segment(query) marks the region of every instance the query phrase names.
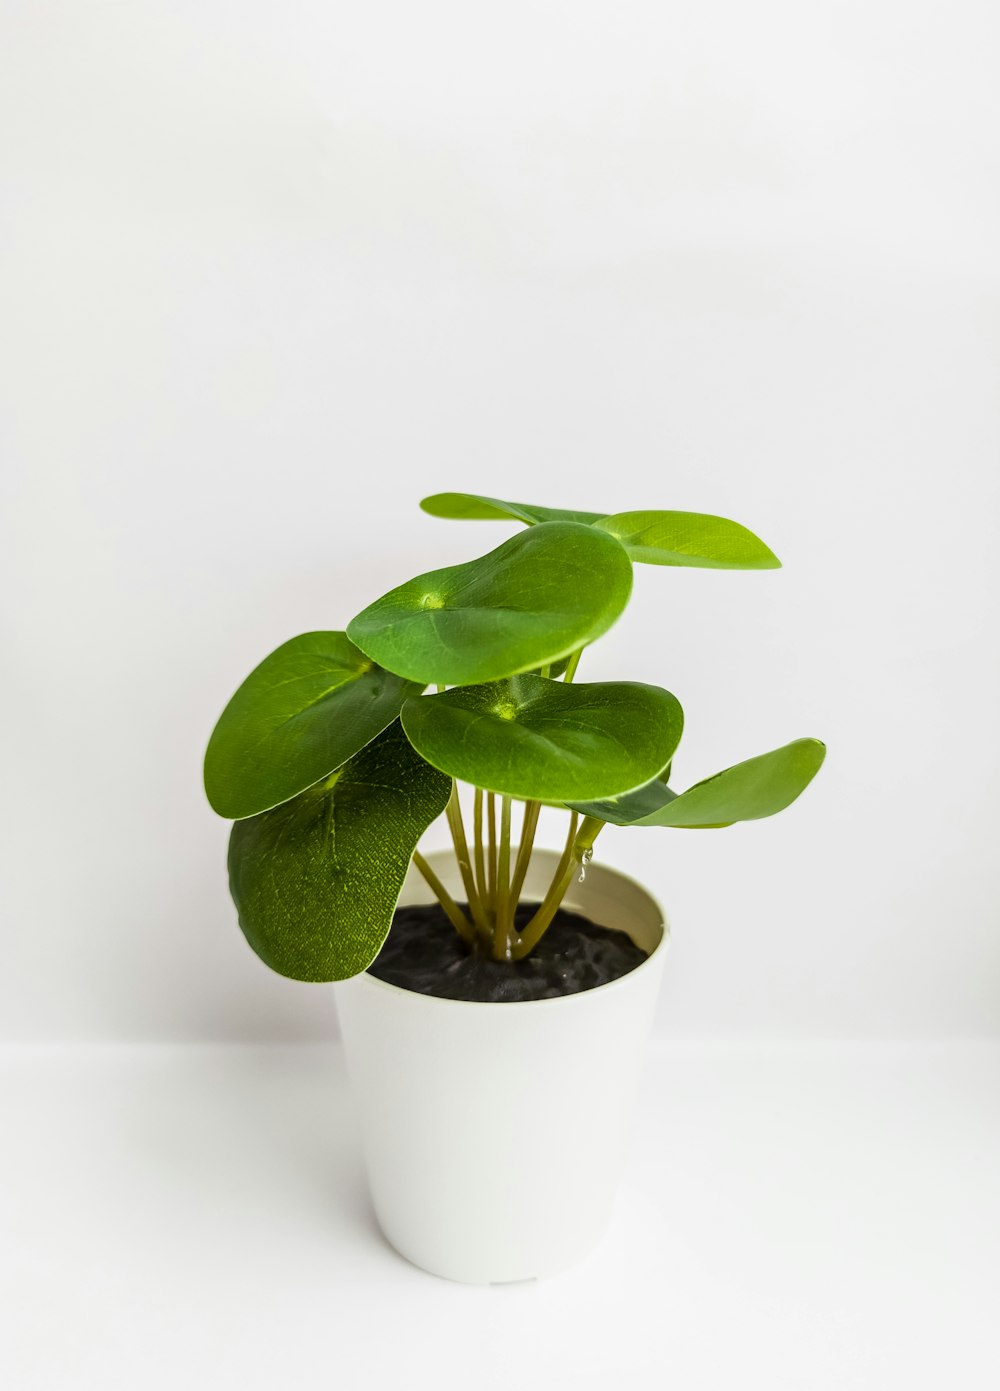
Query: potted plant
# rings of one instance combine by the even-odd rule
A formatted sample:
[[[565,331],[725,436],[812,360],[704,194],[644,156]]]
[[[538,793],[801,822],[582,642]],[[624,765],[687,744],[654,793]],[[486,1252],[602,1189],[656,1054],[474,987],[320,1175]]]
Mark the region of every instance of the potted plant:
[[[623,1156],[639,1062],[652,1016],[668,938],[662,911],[641,885],[589,860],[604,826],[712,829],[777,813],[797,798],[823,763],[824,744],[807,737],[738,764],[677,793],[669,786],[670,766],[682,732],[682,708],[670,691],[642,683],[577,681],[581,654],[619,618],[631,594],[634,563],[736,569],[774,569],[780,563],[765,544],[741,525],[712,515],[661,511],[604,514],[537,507],[448,492],[425,499],[423,509],[437,517],[510,519],[526,527],[483,557],[421,575],[377,599],[340,631],[306,633],[280,646],[248,676],[219,717],[205,756],[205,785],[212,808],[233,822],[229,853],[230,886],[243,932],[254,951],[276,972],[303,981],[333,982],[357,1101],[374,1204],[384,1232],[401,1253],[430,1271],[468,1282],[498,1282],[539,1276],[572,1264],[590,1249],[606,1223]],[[538,850],[533,843],[542,807],[560,808],[567,825],[562,851]],[[419,838],[444,812],[455,852],[421,855]]]

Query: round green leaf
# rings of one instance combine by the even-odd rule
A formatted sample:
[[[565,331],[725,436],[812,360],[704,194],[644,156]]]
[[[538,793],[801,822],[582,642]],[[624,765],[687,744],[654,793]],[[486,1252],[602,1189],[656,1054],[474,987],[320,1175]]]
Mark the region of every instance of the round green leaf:
[[[348,625],[348,636],[374,661],[408,679],[425,684],[464,685],[494,680],[554,662],[602,635],[623,611],[631,591],[632,569],[625,551],[613,538],[582,524],[550,521],[521,532],[490,553],[471,562],[431,572],[398,587],[368,607]]]
[[[439,493],[423,499],[420,505],[423,510],[433,516],[452,519],[517,520],[529,525],[550,521],[574,521],[590,525],[606,514],[583,511],[549,508],[528,504],[509,502],[489,497],[464,493]]]
[[[672,511],[635,511],[606,516],[595,521],[593,525],[617,538],[634,561],[669,566],[750,570],[780,568],[780,562],[770,549],[754,534],[737,522],[707,514]]]
[[[822,741],[806,737],[731,767],[696,784],[680,795],[671,791],[661,779],[624,796],[599,801],[573,804],[573,810],[618,825],[661,826],[685,828],[720,828],[742,821],[768,817],[785,809],[800,795],[822,766],[826,750]]]
[[[341,632],[311,632],[291,639],[269,655],[246,679],[228,703],[211,736],[205,760],[204,776],[207,796],[215,811],[226,818],[241,820],[287,801],[343,764],[397,718],[403,702],[422,688],[378,667]]]
[[[229,854],[230,886],[242,929],[251,947],[268,966],[285,976],[304,981],[337,981],[360,973],[374,960],[387,934],[410,859],[423,831],[443,810],[451,793],[451,781],[419,759],[396,722],[335,774],[279,807],[235,824],[231,834]]]
[[[519,675],[507,681],[453,690],[407,701],[401,716],[405,732],[422,757],[446,774],[489,790],[519,798],[556,802],[611,796],[646,783],[669,763],[682,733],[683,717],[679,703],[668,691],[638,683],[565,684],[532,675]]]

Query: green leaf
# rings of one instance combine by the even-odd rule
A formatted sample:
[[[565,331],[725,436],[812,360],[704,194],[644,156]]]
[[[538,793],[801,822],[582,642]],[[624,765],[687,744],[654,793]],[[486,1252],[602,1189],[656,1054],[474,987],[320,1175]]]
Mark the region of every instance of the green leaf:
[[[271,653],[246,679],[228,703],[211,736],[205,760],[204,776],[207,796],[215,811],[228,819],[243,819],[285,802],[343,764],[396,719],[404,701],[422,688],[378,667],[341,632],[312,632],[295,637]]]
[[[556,802],[610,796],[646,783],[669,763],[682,733],[683,717],[679,703],[668,691],[638,683],[565,684],[532,675],[520,675],[505,681],[411,699],[404,706],[401,719],[407,735],[421,756],[443,772],[486,789],[519,798]]]
[[[780,561],[758,537],[737,522],[707,514],[673,511],[635,511],[606,516],[593,524],[617,538],[634,561],[660,565],[728,569],[768,569],[780,567]]]
[[[570,809],[614,825],[621,826],[648,824],[644,818],[654,815],[678,796],[667,785],[667,773],[642,786],[619,796],[592,801],[567,803]]]
[[[363,611],[347,627],[348,636],[373,660],[404,677],[422,684],[462,685],[494,680],[557,661],[603,634],[623,611],[631,591],[632,569],[625,551],[613,538],[582,524],[550,521],[521,532],[490,553],[471,562],[430,572],[394,589]]]
[[[685,828],[721,828],[738,822],[769,817],[791,805],[811,781],[824,761],[826,749],[821,741],[806,737],[731,767],[696,784],[680,795],[671,791],[661,779],[624,796],[606,800],[572,804],[575,811],[618,825],[661,826]]]
[[[613,514],[554,509],[465,493],[439,493],[424,499],[420,506],[433,516],[460,519],[517,520],[530,526],[552,520],[570,520],[592,525],[613,535],[624,546],[633,561],[669,566],[730,569],[780,569],[780,561],[760,538],[739,523],[715,515],[676,511],[646,510]]]
[[[516,520],[531,525],[551,521],[574,521],[588,525],[606,514],[583,511],[547,508],[528,504],[510,502],[473,494],[447,492],[433,495],[421,500],[420,507],[432,516],[451,519]]]
[[[420,835],[443,810],[450,795],[451,781],[419,759],[396,722],[333,775],[277,808],[234,825],[229,852],[230,886],[242,929],[251,947],[266,964],[284,976],[306,981],[340,980],[360,973],[374,960],[389,930],[403,879]]]

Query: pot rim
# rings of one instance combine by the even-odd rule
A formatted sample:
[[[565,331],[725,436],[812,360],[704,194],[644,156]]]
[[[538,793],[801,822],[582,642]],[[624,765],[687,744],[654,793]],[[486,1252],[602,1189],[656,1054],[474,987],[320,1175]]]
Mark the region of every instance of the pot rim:
[[[533,1000],[509,1001],[476,1001],[437,996],[395,985],[369,974],[368,968],[340,984],[348,984],[352,981],[363,982],[367,986],[418,1000],[426,1001],[430,1007],[489,1008],[501,1007],[512,1016],[516,1011],[535,1010],[541,1007],[581,1007],[588,998],[626,987],[627,983],[654,964],[659,965],[670,943],[671,926],[659,901],[644,884],[612,866],[601,863],[599,869],[637,888],[656,910],[661,928],[660,939],[643,962],[623,975],[596,987],[559,996]],[[540,846],[535,853],[558,860],[559,852]],[[451,857],[451,851],[438,849],[427,856],[429,862],[438,856]]]

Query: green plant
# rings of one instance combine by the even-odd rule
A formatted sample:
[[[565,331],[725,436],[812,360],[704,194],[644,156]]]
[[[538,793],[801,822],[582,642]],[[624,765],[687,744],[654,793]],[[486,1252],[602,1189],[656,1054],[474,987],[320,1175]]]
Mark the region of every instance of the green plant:
[[[483,557],[419,576],[379,598],[340,631],[306,633],[282,645],[255,669],[232,697],[211,736],[204,764],[208,801],[220,815],[235,820],[229,850],[230,887],[247,941],[267,964],[283,975],[310,981],[342,980],[366,969],[383,944],[411,858],[470,947],[501,959],[521,959],[537,945],[604,825],[711,829],[775,814],[793,802],[819,770],[826,748],[816,739],[801,739],[720,772],[679,794],[666,783],[684,721],[678,700],[665,689],[633,682],[576,683],[582,651],[616,622],[631,595],[633,563],[732,569],[775,569],[780,563],[763,542],[736,522],[702,514],[654,511],[610,515],[536,507],[447,492],[423,500],[423,510],[440,517],[516,520],[528,527]],[[520,933],[514,920],[542,805],[561,807],[569,817],[565,846],[549,890]],[[447,814],[469,911],[452,899],[416,848],[422,833],[442,811]],[[473,786],[471,839],[461,809],[457,782]],[[512,849],[514,802],[521,803],[519,847]]]

